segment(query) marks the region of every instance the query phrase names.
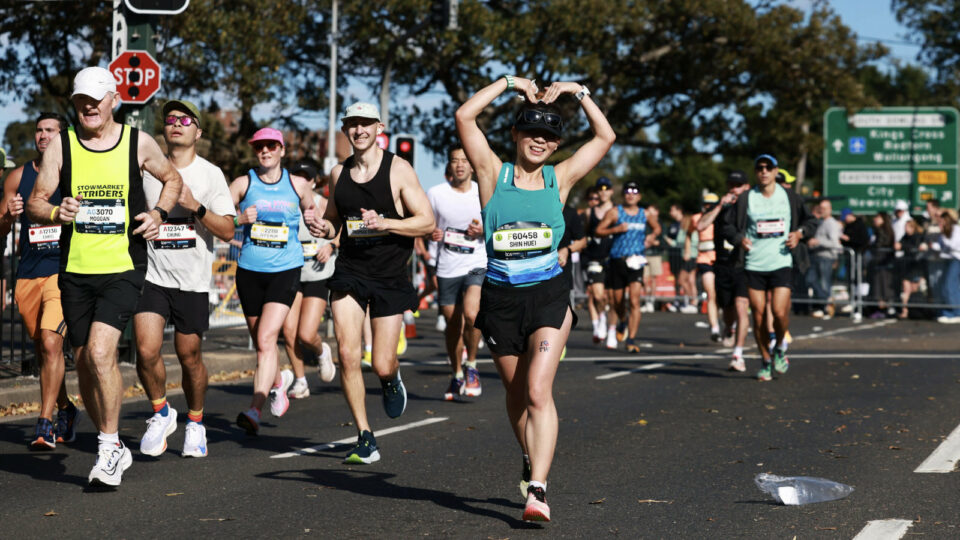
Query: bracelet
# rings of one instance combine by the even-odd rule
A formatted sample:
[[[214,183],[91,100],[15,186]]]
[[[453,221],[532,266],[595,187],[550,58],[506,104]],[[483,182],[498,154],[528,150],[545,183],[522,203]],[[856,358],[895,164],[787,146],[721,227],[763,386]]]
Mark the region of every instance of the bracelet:
[[[56,221],[55,217],[54,216],[60,208],[60,206],[54,206],[51,212],[49,217],[50,221],[55,223]]]
[[[507,83],[507,90],[513,90],[515,87],[515,81],[513,76],[507,75],[503,76]]]
[[[235,227],[240,225],[238,216],[235,215],[233,219],[234,225]]]

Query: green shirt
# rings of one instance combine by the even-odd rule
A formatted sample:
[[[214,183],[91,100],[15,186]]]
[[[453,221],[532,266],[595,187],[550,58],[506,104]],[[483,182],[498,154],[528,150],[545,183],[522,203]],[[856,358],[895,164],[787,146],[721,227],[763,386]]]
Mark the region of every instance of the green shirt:
[[[793,266],[791,252],[786,246],[786,241],[791,225],[791,211],[789,199],[785,190],[777,184],[772,197],[765,197],[760,190],[760,186],[756,186],[748,192],[747,225],[746,237],[752,242],[752,246],[745,256],[745,269],[749,271],[767,272]]]

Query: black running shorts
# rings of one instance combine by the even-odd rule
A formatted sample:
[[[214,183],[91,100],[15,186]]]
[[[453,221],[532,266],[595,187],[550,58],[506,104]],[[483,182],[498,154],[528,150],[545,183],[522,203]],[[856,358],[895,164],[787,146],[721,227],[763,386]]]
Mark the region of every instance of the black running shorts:
[[[401,277],[391,280],[383,280],[363,277],[356,274],[343,272],[338,269],[331,278],[327,279],[327,286],[331,292],[331,301],[335,299],[337,294],[347,294],[354,298],[364,310],[369,306],[371,318],[385,317],[400,314],[408,310],[415,310],[418,306],[418,295],[407,277]]]
[[[585,274],[585,282],[589,285],[598,284],[596,283],[604,284],[607,273],[607,261],[591,260],[584,259],[582,263]]]
[[[747,298],[748,294],[745,274],[742,269],[736,269],[734,265],[730,265],[719,263],[714,265],[717,306],[723,308],[729,307],[733,305],[736,298],[742,297]]]
[[[195,334],[202,335],[209,327],[209,295],[205,292],[184,291],[174,288],[163,287],[150,282],[146,282],[135,312],[137,314],[147,312],[159,314],[166,321],[172,321],[175,331],[181,334]]]
[[[323,280],[315,281],[309,281],[301,282],[300,285],[303,297],[315,297],[327,301],[329,298],[329,290],[327,286],[327,279]]]
[[[61,304],[67,328],[68,339],[73,347],[85,346],[93,322],[99,322],[123,331],[134,312],[141,294],[145,280],[145,270],[134,270],[112,274],[82,274],[66,272],[61,273],[58,282],[61,293]]]
[[[257,317],[261,315],[263,307],[266,303],[280,303],[289,307],[293,303],[300,286],[300,277],[301,267],[273,273],[259,272],[238,268],[236,274],[236,285],[243,312],[246,317]]]
[[[607,288],[614,290],[625,289],[631,283],[638,282],[643,283],[644,268],[632,269],[627,266],[625,258],[610,258],[608,266],[607,278],[605,284]]]
[[[792,267],[788,266],[772,271],[745,271],[748,289],[769,291],[778,288],[791,288],[792,284]]]

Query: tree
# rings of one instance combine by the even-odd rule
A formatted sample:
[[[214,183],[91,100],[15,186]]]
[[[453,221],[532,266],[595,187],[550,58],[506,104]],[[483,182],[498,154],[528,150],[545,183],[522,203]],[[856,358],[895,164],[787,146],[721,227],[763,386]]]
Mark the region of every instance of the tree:
[[[960,0],[892,0],[891,6],[899,22],[917,33],[912,39],[921,45],[920,58],[929,66],[935,70],[937,83],[954,86],[960,83]]]

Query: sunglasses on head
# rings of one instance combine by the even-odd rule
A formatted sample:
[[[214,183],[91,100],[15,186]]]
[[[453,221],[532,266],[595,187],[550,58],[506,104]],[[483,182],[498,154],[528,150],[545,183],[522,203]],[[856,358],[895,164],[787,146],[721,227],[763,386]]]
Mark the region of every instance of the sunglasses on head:
[[[557,114],[530,109],[524,109],[518,115],[517,120],[527,124],[534,124],[541,123],[554,128],[562,129],[563,122],[561,116]]]
[[[195,119],[189,116],[184,115],[182,116],[172,115],[168,115],[165,119],[165,124],[170,126],[174,125],[178,123],[183,127],[187,127],[194,124]]]
[[[265,148],[269,151],[275,151],[280,147],[280,143],[276,141],[266,141],[264,142],[257,142],[252,145],[255,152],[259,152]]]
[[[775,170],[776,166],[768,164],[763,163],[755,165],[755,170],[757,171],[770,170],[770,171]]]

